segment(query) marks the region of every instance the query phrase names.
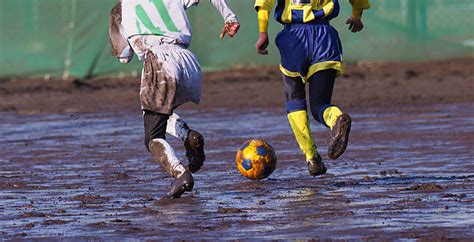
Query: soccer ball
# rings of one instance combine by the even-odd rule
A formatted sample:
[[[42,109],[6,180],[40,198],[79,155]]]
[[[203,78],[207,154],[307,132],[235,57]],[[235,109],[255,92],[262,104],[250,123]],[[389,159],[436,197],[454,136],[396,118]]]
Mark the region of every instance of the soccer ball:
[[[273,172],[276,166],[277,158],[273,149],[269,144],[264,141],[260,140],[253,139],[244,143],[239,149],[236,156],[236,161],[237,167],[241,174],[249,179],[258,180],[266,178]]]

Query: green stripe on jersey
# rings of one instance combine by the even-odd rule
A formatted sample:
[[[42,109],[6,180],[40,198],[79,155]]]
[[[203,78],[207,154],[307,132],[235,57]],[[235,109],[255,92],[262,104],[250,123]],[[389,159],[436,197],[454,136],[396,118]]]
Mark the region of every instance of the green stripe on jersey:
[[[158,11],[167,28],[168,28],[168,31],[173,32],[179,32],[179,31],[175,25],[168,12],[168,10],[163,1],[164,0],[149,0],[154,4]]]
[[[159,27],[155,27],[152,22],[148,15],[146,13],[144,9],[141,5],[137,5],[135,8],[136,14],[139,20],[150,33],[150,34],[163,35],[164,33]],[[141,34],[149,34],[144,32],[139,28],[140,35]]]

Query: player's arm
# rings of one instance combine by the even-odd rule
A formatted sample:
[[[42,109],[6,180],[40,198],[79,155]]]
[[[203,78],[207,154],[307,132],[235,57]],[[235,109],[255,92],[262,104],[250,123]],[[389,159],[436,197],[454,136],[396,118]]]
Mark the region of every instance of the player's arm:
[[[361,31],[364,27],[362,20],[362,16],[363,12],[365,9],[369,9],[371,5],[370,4],[369,0],[349,0],[352,6],[352,15],[346,22],[349,26],[349,30],[354,33],[357,32]]]
[[[227,0],[210,0],[211,4],[214,6],[224,19],[225,23],[220,35],[220,38],[223,39],[227,33],[230,37],[234,37],[238,31],[240,27],[237,17],[230,7],[227,2]]]
[[[269,51],[265,48],[267,48],[269,44],[268,35],[268,29],[269,15],[274,4],[274,0],[256,0],[255,4],[255,8],[257,12],[258,25],[259,33],[259,37],[255,45],[256,50],[259,54],[263,55],[267,55]]]
[[[112,9],[110,13],[110,17],[109,34],[111,46],[112,55],[116,57],[120,62],[125,64],[130,62],[133,57],[133,52],[127,40],[123,35],[122,27],[121,23],[122,17],[122,10],[121,1],[119,1]]]

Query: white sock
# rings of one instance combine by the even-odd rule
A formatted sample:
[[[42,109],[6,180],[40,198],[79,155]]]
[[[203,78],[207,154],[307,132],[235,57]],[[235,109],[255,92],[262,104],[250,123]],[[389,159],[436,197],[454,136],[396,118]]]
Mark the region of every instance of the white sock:
[[[166,140],[157,138],[159,139],[154,139],[153,142],[158,142],[162,144],[165,149],[165,154],[167,158],[167,163],[169,164],[164,164],[165,166],[167,165],[171,169],[170,173],[172,174],[176,174],[176,178],[178,178],[185,172],[185,168],[181,163],[175,154],[174,150],[169,144]]]
[[[190,130],[186,123],[180,116],[175,113],[173,113],[169,118],[167,123],[166,132],[171,135],[182,140],[184,142],[187,138]]]

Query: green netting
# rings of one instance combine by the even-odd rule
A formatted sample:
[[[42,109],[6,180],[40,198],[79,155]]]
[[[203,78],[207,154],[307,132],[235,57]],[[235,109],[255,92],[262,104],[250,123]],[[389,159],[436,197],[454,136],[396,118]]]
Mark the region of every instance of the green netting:
[[[116,0],[0,0],[0,76],[43,77],[62,78],[75,77],[84,78],[103,75],[131,75],[139,73],[141,64],[136,60],[130,65],[119,64],[110,55],[110,48],[108,42],[108,12]],[[345,61],[371,60],[394,61],[414,61],[466,56],[474,56],[474,0],[372,0],[372,9],[364,14],[366,28],[362,33],[354,34],[347,31],[344,21],[350,15],[350,6],[346,0],[340,0],[342,7],[340,17],[333,22],[339,32],[344,44]],[[279,57],[272,40],[269,56],[258,56],[254,50],[254,43],[257,36],[256,15],[253,9],[253,0],[229,0],[239,17],[242,27],[241,31],[236,39],[222,41],[217,38],[223,22],[218,14],[206,0],[201,0],[200,6],[189,11],[190,18],[193,24],[194,37],[191,49],[197,54],[204,69],[219,69],[237,65],[274,64],[279,63]],[[274,37],[282,26],[273,21],[270,25],[270,33]]]

